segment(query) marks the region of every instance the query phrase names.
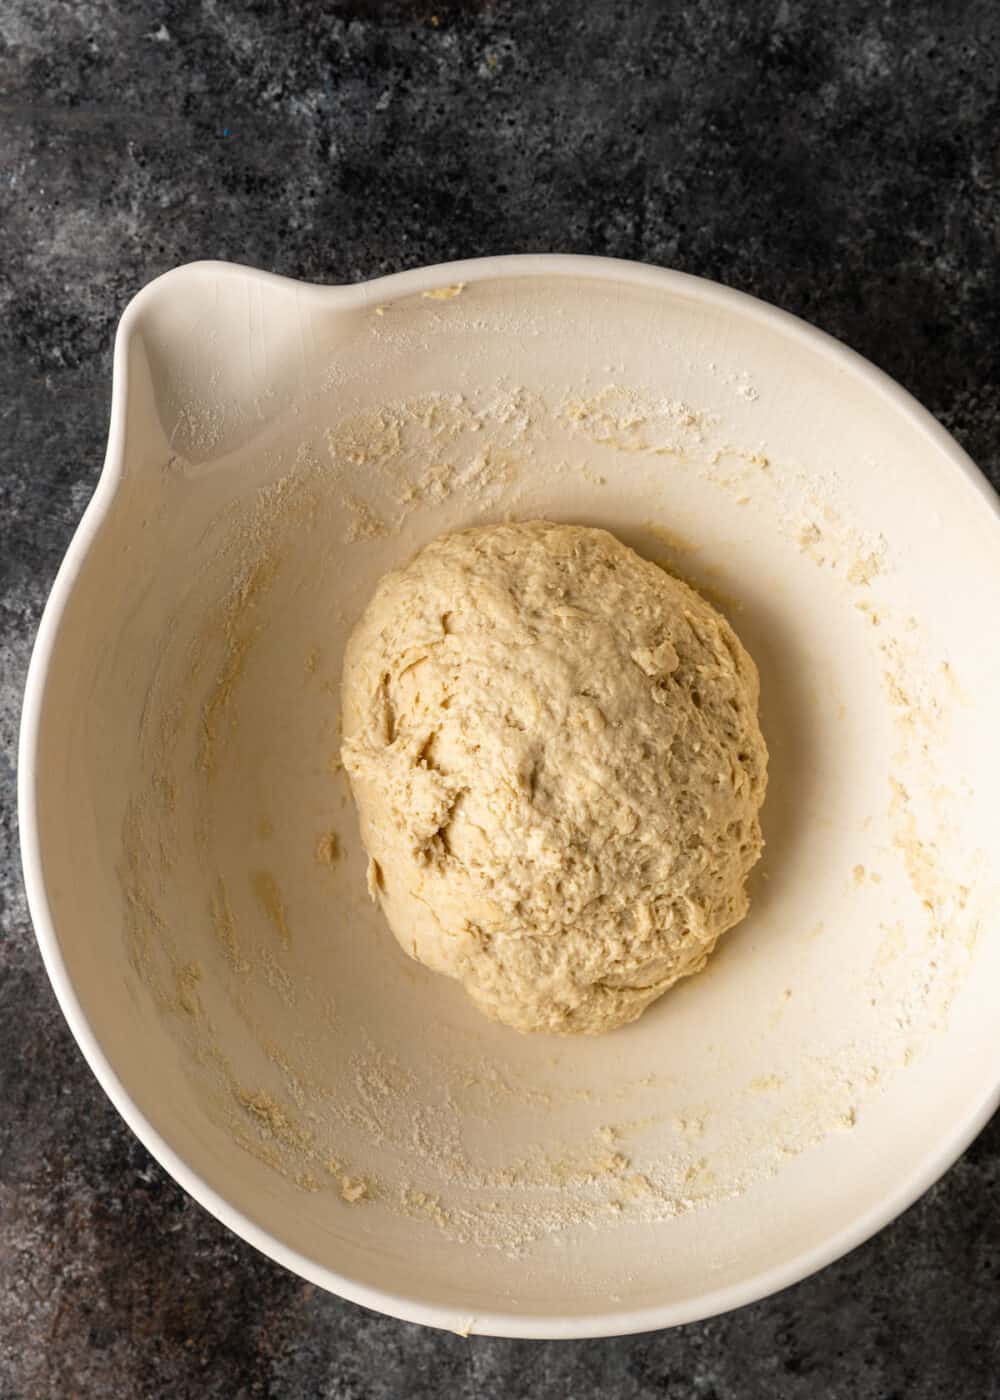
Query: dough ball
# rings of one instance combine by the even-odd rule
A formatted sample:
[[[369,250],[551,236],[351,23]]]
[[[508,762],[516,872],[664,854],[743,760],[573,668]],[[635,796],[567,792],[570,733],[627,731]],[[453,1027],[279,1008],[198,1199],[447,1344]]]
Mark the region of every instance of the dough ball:
[[[631,1021],[677,980],[701,970],[719,937],[748,910],[744,880],[763,847],[757,815],[765,793],[767,753],[757,720],[757,670],[726,620],[695,592],[600,529],[535,522],[470,529],[435,539],[405,567],[384,577],[349,641],[343,679],[343,761],[351,782],[369,861],[369,886],[402,947],[422,964],[459,980],[480,1011],[521,1031],[599,1033]]]

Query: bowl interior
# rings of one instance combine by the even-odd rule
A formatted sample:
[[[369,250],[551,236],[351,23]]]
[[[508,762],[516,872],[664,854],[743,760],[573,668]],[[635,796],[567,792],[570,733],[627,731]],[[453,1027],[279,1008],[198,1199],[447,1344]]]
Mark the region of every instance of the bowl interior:
[[[688,1317],[757,1292],[796,1261],[820,1262],[945,1155],[994,1088],[1000,1032],[990,991],[1000,970],[996,893],[986,848],[996,835],[998,661],[992,612],[999,582],[996,524],[985,497],[900,394],[791,322],[682,279],[621,270],[478,275],[446,287],[433,274],[352,293],[304,289],[236,269],[197,267],[150,289],[132,319],[122,471],[113,463],[54,643],[40,717],[36,792],[43,884],[66,977],[112,1071],[162,1143],[287,1261],[320,1281],[409,1317],[494,1331],[607,1331]],[[479,1017],[457,987],[407,960],[366,898],[363,854],[338,753],[339,675],[344,643],[378,576],[445,528],[511,516],[598,523],[701,588],[728,613],[762,672],[762,722],[771,753],[765,856],[753,877],[751,913],[701,975],[671,992],[632,1027],[595,1040],[523,1037]]]

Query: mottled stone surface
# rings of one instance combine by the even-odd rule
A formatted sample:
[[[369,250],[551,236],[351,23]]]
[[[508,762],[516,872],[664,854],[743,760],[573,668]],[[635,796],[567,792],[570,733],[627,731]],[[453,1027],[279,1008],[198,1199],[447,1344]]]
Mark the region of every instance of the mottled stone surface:
[[[994,478],[1000,473],[1000,10],[993,0],[810,4],[797,0],[479,3],[354,0],[315,3],[5,0],[0,9],[0,1393],[0,1397],[520,1397],[699,1397],[703,1400],[973,1400],[1000,1395],[1000,1121],[995,1121],[939,1186],[870,1244],[786,1294],[720,1319],[662,1334],[603,1342],[544,1344],[454,1338],[383,1319],[309,1288],[238,1241],[185,1197],[141,1149],[96,1087],[55,1007],[29,927],[16,852],[13,766],[22,680],[45,594],[98,473],[106,424],[113,326],[129,295],[158,272],[195,257],[225,257],[313,280],[346,280],[449,258],[502,251],[575,250],[643,259],[711,276],[798,312],[856,347],[914,391]]]

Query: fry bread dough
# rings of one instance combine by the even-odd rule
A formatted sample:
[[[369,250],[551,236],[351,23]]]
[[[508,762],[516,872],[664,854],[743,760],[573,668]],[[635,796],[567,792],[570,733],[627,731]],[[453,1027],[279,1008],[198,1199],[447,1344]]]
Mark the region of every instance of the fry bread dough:
[[[746,914],[745,877],[762,850],[758,813],[765,793],[767,753],[757,720],[758,671],[725,619],[702,598],[603,530],[533,521],[471,529],[437,538],[402,569],[384,576],[349,642],[343,676],[343,761],[351,782],[369,861],[369,885],[402,948],[428,967],[458,979],[480,1010],[518,1030],[597,1034],[630,1022],[677,980],[701,970],[720,936]]]

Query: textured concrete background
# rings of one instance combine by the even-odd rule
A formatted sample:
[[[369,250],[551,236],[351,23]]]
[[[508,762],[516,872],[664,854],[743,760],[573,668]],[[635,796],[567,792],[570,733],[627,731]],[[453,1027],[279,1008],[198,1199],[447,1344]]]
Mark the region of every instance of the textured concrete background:
[[[784,1295],[711,1322],[639,1338],[557,1345],[456,1338],[392,1322],[315,1291],[241,1244],[185,1197],[143,1151],[106,1102],[63,1026],[35,949],[20,883],[14,815],[15,742],[23,674],[47,589],[98,473],[107,418],[113,327],[130,294],[163,269],[200,256],[233,259],[312,280],[347,280],[443,259],[502,251],[572,250],[639,258],[707,275],[795,311],[850,343],[912,389],[995,479],[1000,471],[1000,8],[993,0],[810,4],[787,0],[573,3],[569,0],[295,4],[4,0],[0,7],[0,1365],[0,1397],[239,1397],[698,1397],[702,1400],[963,1400],[1000,1396],[1000,1121],[996,1120],[947,1178],[903,1218],[853,1255]]]

